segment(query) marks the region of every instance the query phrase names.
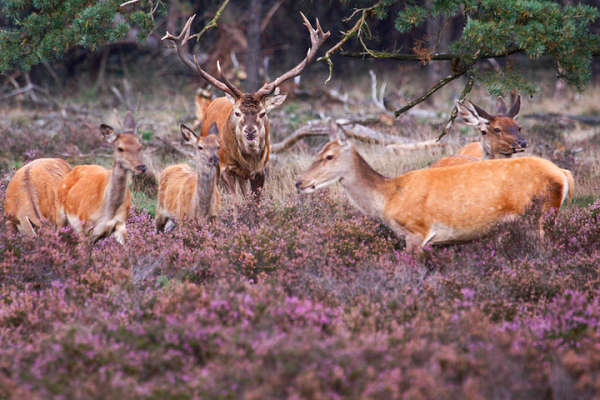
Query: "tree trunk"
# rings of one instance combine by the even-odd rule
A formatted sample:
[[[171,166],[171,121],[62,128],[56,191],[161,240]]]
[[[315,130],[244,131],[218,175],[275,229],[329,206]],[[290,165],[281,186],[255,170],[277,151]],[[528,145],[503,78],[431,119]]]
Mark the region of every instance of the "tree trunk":
[[[247,48],[246,67],[247,75],[246,90],[249,92],[255,92],[260,86],[259,70],[261,61],[260,29],[261,17],[261,0],[250,0],[250,14],[248,22],[247,37]]]

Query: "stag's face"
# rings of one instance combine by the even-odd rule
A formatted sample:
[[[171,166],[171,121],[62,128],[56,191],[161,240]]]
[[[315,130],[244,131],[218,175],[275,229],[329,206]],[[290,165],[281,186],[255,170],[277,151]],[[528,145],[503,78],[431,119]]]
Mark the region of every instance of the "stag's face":
[[[266,145],[269,126],[268,112],[282,104],[287,95],[281,95],[273,96],[262,99],[257,98],[254,94],[245,94],[237,100],[228,95],[228,97],[233,105],[233,110],[231,114],[231,122],[235,126],[237,142],[249,153],[254,153],[264,149]]]

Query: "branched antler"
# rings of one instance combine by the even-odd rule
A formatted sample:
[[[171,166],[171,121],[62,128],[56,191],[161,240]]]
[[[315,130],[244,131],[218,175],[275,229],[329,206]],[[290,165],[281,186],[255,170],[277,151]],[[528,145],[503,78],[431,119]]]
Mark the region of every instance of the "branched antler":
[[[235,98],[241,97],[242,92],[225,79],[225,82],[222,82],[212,76],[203,70],[199,65],[195,56],[194,57],[194,63],[185,55],[183,49],[190,37],[190,33],[191,25],[196,15],[192,15],[185,24],[179,36],[175,36],[166,31],[166,35],[160,40],[172,40],[175,44],[179,56],[184,63],[191,69],[195,71],[208,82],[217,88],[229,94]],[[221,72],[219,63],[217,63],[218,70],[222,78],[224,77]]]
[[[301,15],[304,21],[304,25],[308,28],[311,39],[311,48],[308,50],[306,58],[294,68],[279,77],[270,83],[265,83],[256,93],[257,98],[262,98],[271,94],[279,86],[286,81],[303,73],[307,66],[315,59],[317,51],[330,35],[330,31],[324,33],[317,18],[316,23],[316,28],[315,30],[302,12]]]

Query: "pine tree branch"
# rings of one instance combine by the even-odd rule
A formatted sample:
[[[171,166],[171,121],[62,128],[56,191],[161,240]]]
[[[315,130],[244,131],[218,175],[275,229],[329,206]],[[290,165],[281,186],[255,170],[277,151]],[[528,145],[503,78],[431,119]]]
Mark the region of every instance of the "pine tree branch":
[[[391,53],[374,51],[362,52],[350,52],[340,51],[340,55],[347,57],[358,58],[365,58],[388,59],[407,61],[427,61],[431,60],[436,61],[448,61],[458,59],[461,57],[460,56],[447,53],[443,53],[433,54],[426,59],[418,54],[411,54]],[[509,48],[506,52],[499,54],[482,54],[477,56],[472,60],[475,61],[485,59],[506,57],[524,51],[524,50],[516,46]],[[598,52],[600,56],[600,50]]]
[[[405,106],[398,110],[394,112],[394,117],[396,117],[412,108],[426,100],[434,93],[441,88],[450,82],[458,78],[466,73],[468,71],[464,70],[462,71],[456,72],[449,76],[440,80],[428,91],[425,94],[409,103]]]

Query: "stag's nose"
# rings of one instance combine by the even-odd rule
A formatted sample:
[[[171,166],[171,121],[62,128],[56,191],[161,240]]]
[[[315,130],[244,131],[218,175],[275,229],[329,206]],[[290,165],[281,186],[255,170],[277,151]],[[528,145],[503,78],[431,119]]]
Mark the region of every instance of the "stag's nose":
[[[515,142],[518,148],[523,148],[523,149],[528,147],[528,141],[525,139],[517,139]]]
[[[218,166],[219,164],[219,157],[215,155],[216,156],[211,156],[209,160],[210,164],[214,166]]]
[[[244,131],[245,135],[248,140],[252,140],[255,138],[257,130],[256,131],[256,127],[252,126],[249,126],[244,129]]]
[[[142,164],[141,164],[137,166],[137,170],[142,174],[146,172],[147,168],[146,165]]]

